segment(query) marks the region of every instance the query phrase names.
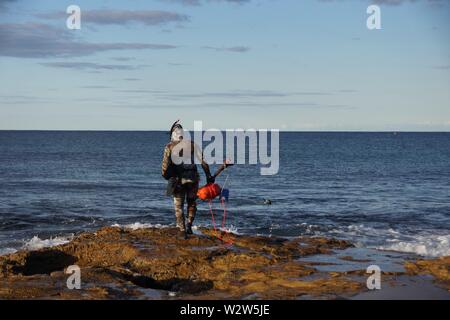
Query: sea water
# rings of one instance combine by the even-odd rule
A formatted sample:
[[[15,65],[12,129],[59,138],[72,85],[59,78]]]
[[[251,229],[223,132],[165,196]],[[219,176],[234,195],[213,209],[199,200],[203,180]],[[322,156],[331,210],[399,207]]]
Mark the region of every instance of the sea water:
[[[235,233],[291,237],[303,235],[325,236],[351,240],[359,247],[381,249],[415,253],[425,256],[450,255],[450,133],[352,133],[303,132],[299,133],[280,133],[280,166],[278,175],[261,177],[258,165],[237,165],[228,169],[216,181],[222,185],[228,175],[226,186],[230,191],[225,228]],[[163,149],[169,138],[166,132],[0,131],[0,255],[24,248],[30,250],[66,242],[79,232],[113,225],[128,226],[132,228],[174,226],[173,200],[165,196],[166,182],[161,176],[161,163]],[[211,218],[207,204],[199,203],[196,225],[211,226]],[[221,220],[221,207],[218,201],[213,205]],[[271,205],[266,205],[265,199],[271,200]],[[204,175],[199,168],[204,183]]]

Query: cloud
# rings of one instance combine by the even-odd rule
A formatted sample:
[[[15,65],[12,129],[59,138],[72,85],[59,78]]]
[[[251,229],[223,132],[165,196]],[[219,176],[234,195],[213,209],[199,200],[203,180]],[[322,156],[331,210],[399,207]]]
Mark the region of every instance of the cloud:
[[[252,2],[254,0],[158,0],[165,3],[176,3],[188,6],[200,6],[206,3],[226,3],[243,4]],[[441,5],[449,1],[447,0],[360,0],[365,1],[370,4],[371,3],[382,5],[387,5],[394,6],[401,5],[405,3],[426,2],[432,5]],[[316,1],[325,3],[330,2],[339,2],[344,0],[316,0]]]
[[[185,63],[177,63],[169,62],[168,65],[171,66],[176,66],[174,67],[179,66],[187,66],[191,64]]]
[[[0,0],[0,8],[2,8],[6,7],[7,4],[17,1],[15,0]]]
[[[431,5],[441,5],[449,1],[447,0],[362,0],[364,1],[375,4],[381,5],[394,6],[398,6],[407,3],[425,2]],[[334,2],[343,1],[341,0],[317,0],[317,1],[325,3],[330,2]]]
[[[176,3],[188,6],[199,6],[206,2],[227,3],[242,4],[251,2],[253,0],[159,0],[159,1],[167,3]]]
[[[175,93],[167,94],[160,97],[173,100],[180,100],[192,98],[211,98],[234,99],[241,98],[239,99],[256,98],[283,98],[297,96],[319,96],[330,95],[333,93],[323,92],[288,92],[265,90],[235,90],[237,91],[217,92],[195,93]]]
[[[115,92],[126,93],[137,93],[141,94],[143,93],[158,94],[165,93],[165,91],[157,90],[138,89],[137,89],[118,89],[120,90],[115,90]]]
[[[324,104],[313,102],[275,102],[277,101],[269,102],[263,102],[265,103],[251,101],[249,102],[233,102],[203,103],[198,106],[211,107],[255,107],[260,108],[283,107],[307,108],[322,109],[353,109],[355,108],[347,105],[329,104]]]
[[[433,68],[439,70],[450,70],[450,65],[436,65],[438,66],[434,66]]]
[[[137,109],[156,108],[226,108],[231,108],[235,107],[242,108],[244,107],[249,108],[293,108],[312,109],[347,110],[353,110],[358,108],[347,105],[337,105],[323,104],[312,102],[271,102],[267,103],[253,102],[226,102],[222,103],[212,102],[214,103],[187,104],[188,103],[178,104],[157,104],[153,103],[137,104],[113,104],[112,107]]]
[[[83,56],[90,55],[95,53],[114,50],[136,50],[151,49],[155,50],[170,49],[176,48],[176,46],[164,44],[134,43],[93,43],[77,40],[72,33],[66,29],[38,23],[26,23],[22,24],[12,23],[4,23],[0,25],[0,56],[18,57],[25,58],[40,58],[66,56],[64,57]]]
[[[253,91],[249,90],[247,91],[241,91],[219,92],[200,93],[186,94],[173,94],[166,97],[177,98],[211,98],[209,97],[218,98],[244,98],[267,97],[285,97],[291,95],[287,93],[273,91],[263,90],[257,90]]]
[[[400,5],[406,3],[411,3],[418,2],[418,0],[374,0],[374,3],[384,5],[388,5],[395,6]],[[428,3],[433,5],[438,4],[442,4],[446,1],[449,1],[447,0],[424,0],[421,2],[428,2]]]
[[[19,105],[28,104],[47,103],[51,101],[50,99],[44,98],[36,96],[24,95],[0,95],[0,102],[1,100],[0,106],[5,105]]]
[[[85,85],[87,86],[82,86],[79,88],[86,89],[110,89],[114,88],[110,86],[94,85]]]
[[[250,48],[245,46],[224,47],[217,47],[209,46],[205,46],[202,48],[211,50],[229,52],[242,53],[246,52],[250,50]]]
[[[172,92],[142,89],[119,89],[114,91],[120,93],[136,94],[133,98],[138,97],[148,101],[150,95],[154,102],[150,103],[139,103],[128,107],[133,108],[182,108],[189,107],[216,108],[238,107],[259,108],[295,108],[341,110],[351,110],[356,108],[345,104],[328,103],[319,100],[319,97],[337,94],[342,92],[320,92],[306,91],[290,92],[266,90],[235,90],[219,92],[206,92],[192,93]]]
[[[334,92],[332,91],[328,92],[322,91],[290,91],[292,92],[269,90],[235,90],[211,92],[196,92],[192,93],[163,91],[143,89],[120,89],[115,92],[145,94],[151,94],[160,99],[176,101],[183,101],[191,99],[199,100],[211,98],[216,101],[219,99],[236,101],[240,100],[246,102],[253,99],[266,100],[270,98],[275,99],[279,99],[295,97],[319,97],[330,96],[343,93],[353,93],[357,91],[353,90],[342,90]]]
[[[169,23],[180,23],[189,21],[189,16],[173,12],[153,10],[135,10],[137,11],[129,10],[82,10],[81,15],[82,23],[87,23],[103,25],[125,25],[131,23],[136,23],[136,22],[151,26],[158,25],[163,25]],[[58,11],[59,12],[54,12],[35,15],[40,18],[52,20],[56,19],[60,19],[63,17],[67,17],[67,13]]]
[[[372,1],[376,4],[391,5],[393,5],[394,6],[402,4],[406,2],[416,2],[413,0],[374,0]]]
[[[110,59],[112,59],[112,60],[124,62],[130,61],[136,59],[133,57],[114,57]]]
[[[82,70],[133,70],[137,68],[134,66],[124,65],[106,64],[102,64],[86,62],[51,62],[49,63],[41,63],[41,65],[57,68],[71,69]]]

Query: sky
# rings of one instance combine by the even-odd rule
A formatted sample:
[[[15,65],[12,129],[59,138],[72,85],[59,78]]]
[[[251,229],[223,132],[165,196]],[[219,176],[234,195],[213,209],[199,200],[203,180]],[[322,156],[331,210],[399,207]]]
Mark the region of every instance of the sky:
[[[186,128],[192,128],[195,120],[202,120],[204,129],[262,128],[295,131],[450,131],[450,0],[144,0],[122,1],[80,0],[0,0],[0,130],[167,130],[175,120],[180,119]],[[381,30],[369,30],[366,25],[367,6],[377,4],[381,10]],[[81,9],[81,30],[69,30],[66,25],[68,5],[78,5]]]

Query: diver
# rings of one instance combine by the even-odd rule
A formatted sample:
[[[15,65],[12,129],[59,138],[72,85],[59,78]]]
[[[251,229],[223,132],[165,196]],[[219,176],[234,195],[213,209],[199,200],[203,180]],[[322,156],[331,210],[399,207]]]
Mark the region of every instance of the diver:
[[[195,145],[193,141],[183,139],[184,135],[184,131],[178,119],[172,126],[170,130],[170,142],[165,146],[162,164],[162,175],[168,182],[167,195],[172,196],[174,201],[176,220],[176,224],[180,231],[180,235],[186,239],[188,234],[192,234],[192,227],[195,217],[197,209],[196,201],[200,178],[194,158],[197,158],[200,162],[207,179],[207,183],[214,183],[215,179],[211,174],[209,166],[204,160],[202,152],[199,147]],[[191,150],[190,163],[175,164],[172,160],[172,152],[178,152],[180,157],[183,157],[182,150]],[[185,224],[184,203],[187,202],[187,224]]]

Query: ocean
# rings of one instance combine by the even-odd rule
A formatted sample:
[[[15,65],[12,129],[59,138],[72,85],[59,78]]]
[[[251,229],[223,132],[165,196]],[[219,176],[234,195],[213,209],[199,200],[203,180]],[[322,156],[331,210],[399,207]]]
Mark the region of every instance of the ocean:
[[[227,177],[226,187],[230,190],[227,212],[226,228],[234,233],[290,237],[303,235],[331,237],[350,240],[358,247],[407,252],[429,257],[450,255],[450,133],[415,133],[300,132],[296,133],[280,133],[280,172],[273,176],[261,176],[259,165],[237,165],[229,169],[216,180],[222,185]],[[167,132],[31,131],[0,131],[0,255],[23,249],[34,249],[66,242],[79,232],[93,230],[103,226],[119,225],[134,228],[151,226],[160,227],[173,226],[175,222],[172,199],[165,195],[166,182],[161,176],[161,162],[163,149],[169,138]],[[211,227],[212,223],[208,204],[199,202],[196,225]],[[219,222],[222,216],[220,203],[216,200],[213,205]],[[271,205],[264,204],[264,199],[271,199]],[[199,167],[204,184],[204,175]]]

